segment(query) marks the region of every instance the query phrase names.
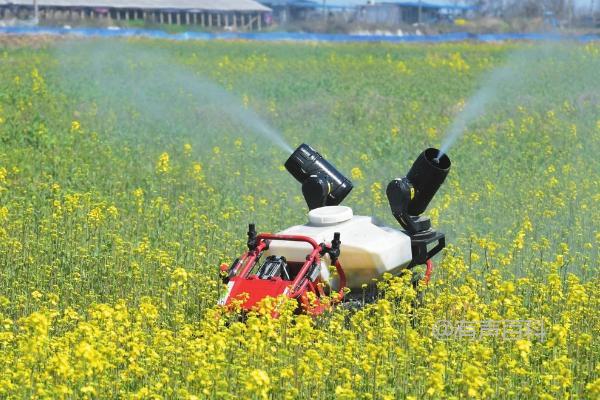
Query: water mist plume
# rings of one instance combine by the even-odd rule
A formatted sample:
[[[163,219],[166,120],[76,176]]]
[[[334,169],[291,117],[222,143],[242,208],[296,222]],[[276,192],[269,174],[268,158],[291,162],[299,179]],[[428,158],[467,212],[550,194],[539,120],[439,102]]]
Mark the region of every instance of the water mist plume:
[[[149,50],[128,42],[96,40],[98,41],[70,42],[61,44],[56,48],[65,85],[84,99],[93,104],[99,113],[107,113],[108,117],[116,119],[124,132],[128,131],[145,135],[144,129],[153,132],[166,132],[170,134],[195,135],[200,142],[206,140],[200,136],[212,135],[218,137],[228,132],[235,135],[252,133],[290,154],[294,151],[279,133],[254,111],[242,102],[242,96],[234,94],[190,68],[180,64],[181,60],[173,60],[176,55],[158,47]]]
[[[504,64],[494,69],[483,78],[483,82],[479,88],[466,102],[463,108],[455,118],[447,131],[446,135],[441,144],[439,155],[445,154],[449,149],[462,135],[473,121],[485,114],[492,103],[497,104],[506,104],[525,94],[528,79],[535,75],[537,62],[550,62],[549,57],[558,55],[552,45],[533,45],[516,51],[510,54]]]

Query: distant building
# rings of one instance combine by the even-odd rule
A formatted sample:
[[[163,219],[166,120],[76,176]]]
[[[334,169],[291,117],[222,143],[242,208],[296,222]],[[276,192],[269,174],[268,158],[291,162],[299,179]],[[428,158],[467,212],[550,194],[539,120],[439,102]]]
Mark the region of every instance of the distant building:
[[[403,23],[406,24],[438,22],[445,20],[449,20],[455,17],[464,15],[469,11],[474,9],[474,7],[462,4],[445,2],[413,1],[389,0],[375,2],[360,7],[360,20],[369,23],[376,24],[395,25]]]
[[[72,21],[99,20],[125,21],[134,20],[141,20],[157,23],[198,25],[209,28],[248,29],[261,29],[265,22],[269,23],[271,9],[253,0],[37,0],[40,21],[49,20]],[[0,0],[0,18],[33,18],[33,0]]]
[[[315,1],[309,0],[257,0],[262,4],[272,9],[273,17],[277,23],[284,24],[291,21],[308,19],[321,5]]]
[[[273,14],[276,21],[280,23],[284,23],[296,20],[304,20],[320,16],[325,17],[336,16],[349,21],[356,21],[376,25],[385,25],[392,26],[402,24],[406,24],[434,22],[451,19],[462,15],[475,8],[458,1],[433,0],[429,1],[379,0],[257,0],[274,10]]]
[[[275,21],[282,24],[289,22],[300,20],[307,20],[315,18],[340,17],[349,21],[355,18],[358,8],[367,4],[369,0],[256,0],[269,7],[273,10],[273,14]]]

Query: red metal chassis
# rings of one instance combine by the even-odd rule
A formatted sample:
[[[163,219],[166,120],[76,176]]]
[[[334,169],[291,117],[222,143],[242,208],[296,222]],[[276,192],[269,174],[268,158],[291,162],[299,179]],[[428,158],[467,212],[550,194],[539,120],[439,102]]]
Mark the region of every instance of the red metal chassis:
[[[325,244],[319,244],[312,238],[300,235],[287,235],[262,233],[257,236],[257,244],[255,248],[246,252],[240,259],[233,276],[229,279],[227,292],[220,302],[221,305],[230,306],[234,300],[240,300],[242,309],[248,311],[254,309],[261,300],[267,297],[276,297],[282,295],[298,300],[305,311],[312,314],[321,314],[327,307],[319,301],[325,295],[320,277],[311,282],[309,272],[313,264],[319,265],[321,260],[321,253],[332,246]],[[286,280],[279,277],[264,279],[260,279],[255,275],[250,275],[262,252],[269,248],[269,241],[291,241],[308,243],[312,248],[305,261],[293,280]],[[336,296],[332,296],[333,302],[338,302],[342,300],[346,283],[345,273],[337,260],[335,266],[339,279],[339,290]],[[310,302],[309,293],[314,293],[314,300]]]

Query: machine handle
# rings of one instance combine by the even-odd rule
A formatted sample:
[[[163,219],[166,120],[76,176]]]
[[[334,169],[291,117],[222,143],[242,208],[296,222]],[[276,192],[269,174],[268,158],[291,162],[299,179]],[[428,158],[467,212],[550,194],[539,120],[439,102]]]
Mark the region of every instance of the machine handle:
[[[258,239],[269,240],[291,241],[300,242],[304,242],[308,243],[315,249],[319,246],[314,239],[307,236],[297,235],[274,234],[266,233],[262,233],[257,236]]]

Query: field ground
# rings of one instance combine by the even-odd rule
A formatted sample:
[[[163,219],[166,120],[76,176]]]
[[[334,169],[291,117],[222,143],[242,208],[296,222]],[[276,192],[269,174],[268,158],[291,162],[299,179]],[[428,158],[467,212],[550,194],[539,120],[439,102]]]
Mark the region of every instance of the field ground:
[[[222,42],[133,41],[51,41],[38,45],[0,42],[0,398],[303,398],[376,399],[411,398],[600,399],[600,323],[599,232],[600,45],[564,43],[537,47],[529,44],[347,45]],[[374,215],[396,227],[385,198],[386,182],[405,173],[421,149],[440,146],[449,125],[493,68],[515,59],[528,60],[490,94],[495,99],[449,151],[454,169],[427,212],[436,226],[447,233],[449,246],[440,258],[419,310],[412,310],[413,289],[399,278],[386,278],[379,301],[353,313],[340,309],[317,319],[285,312],[276,321],[267,316],[269,305],[242,324],[213,306],[222,290],[216,268],[243,252],[247,222],[256,222],[259,230],[272,231],[305,221],[305,207],[299,186],[281,166],[288,154],[272,142],[266,120],[293,147],[306,141],[354,180],[355,189],[345,202],[358,214]],[[524,320],[543,321],[547,337],[454,337],[440,340],[432,332],[439,320],[473,323]]]

